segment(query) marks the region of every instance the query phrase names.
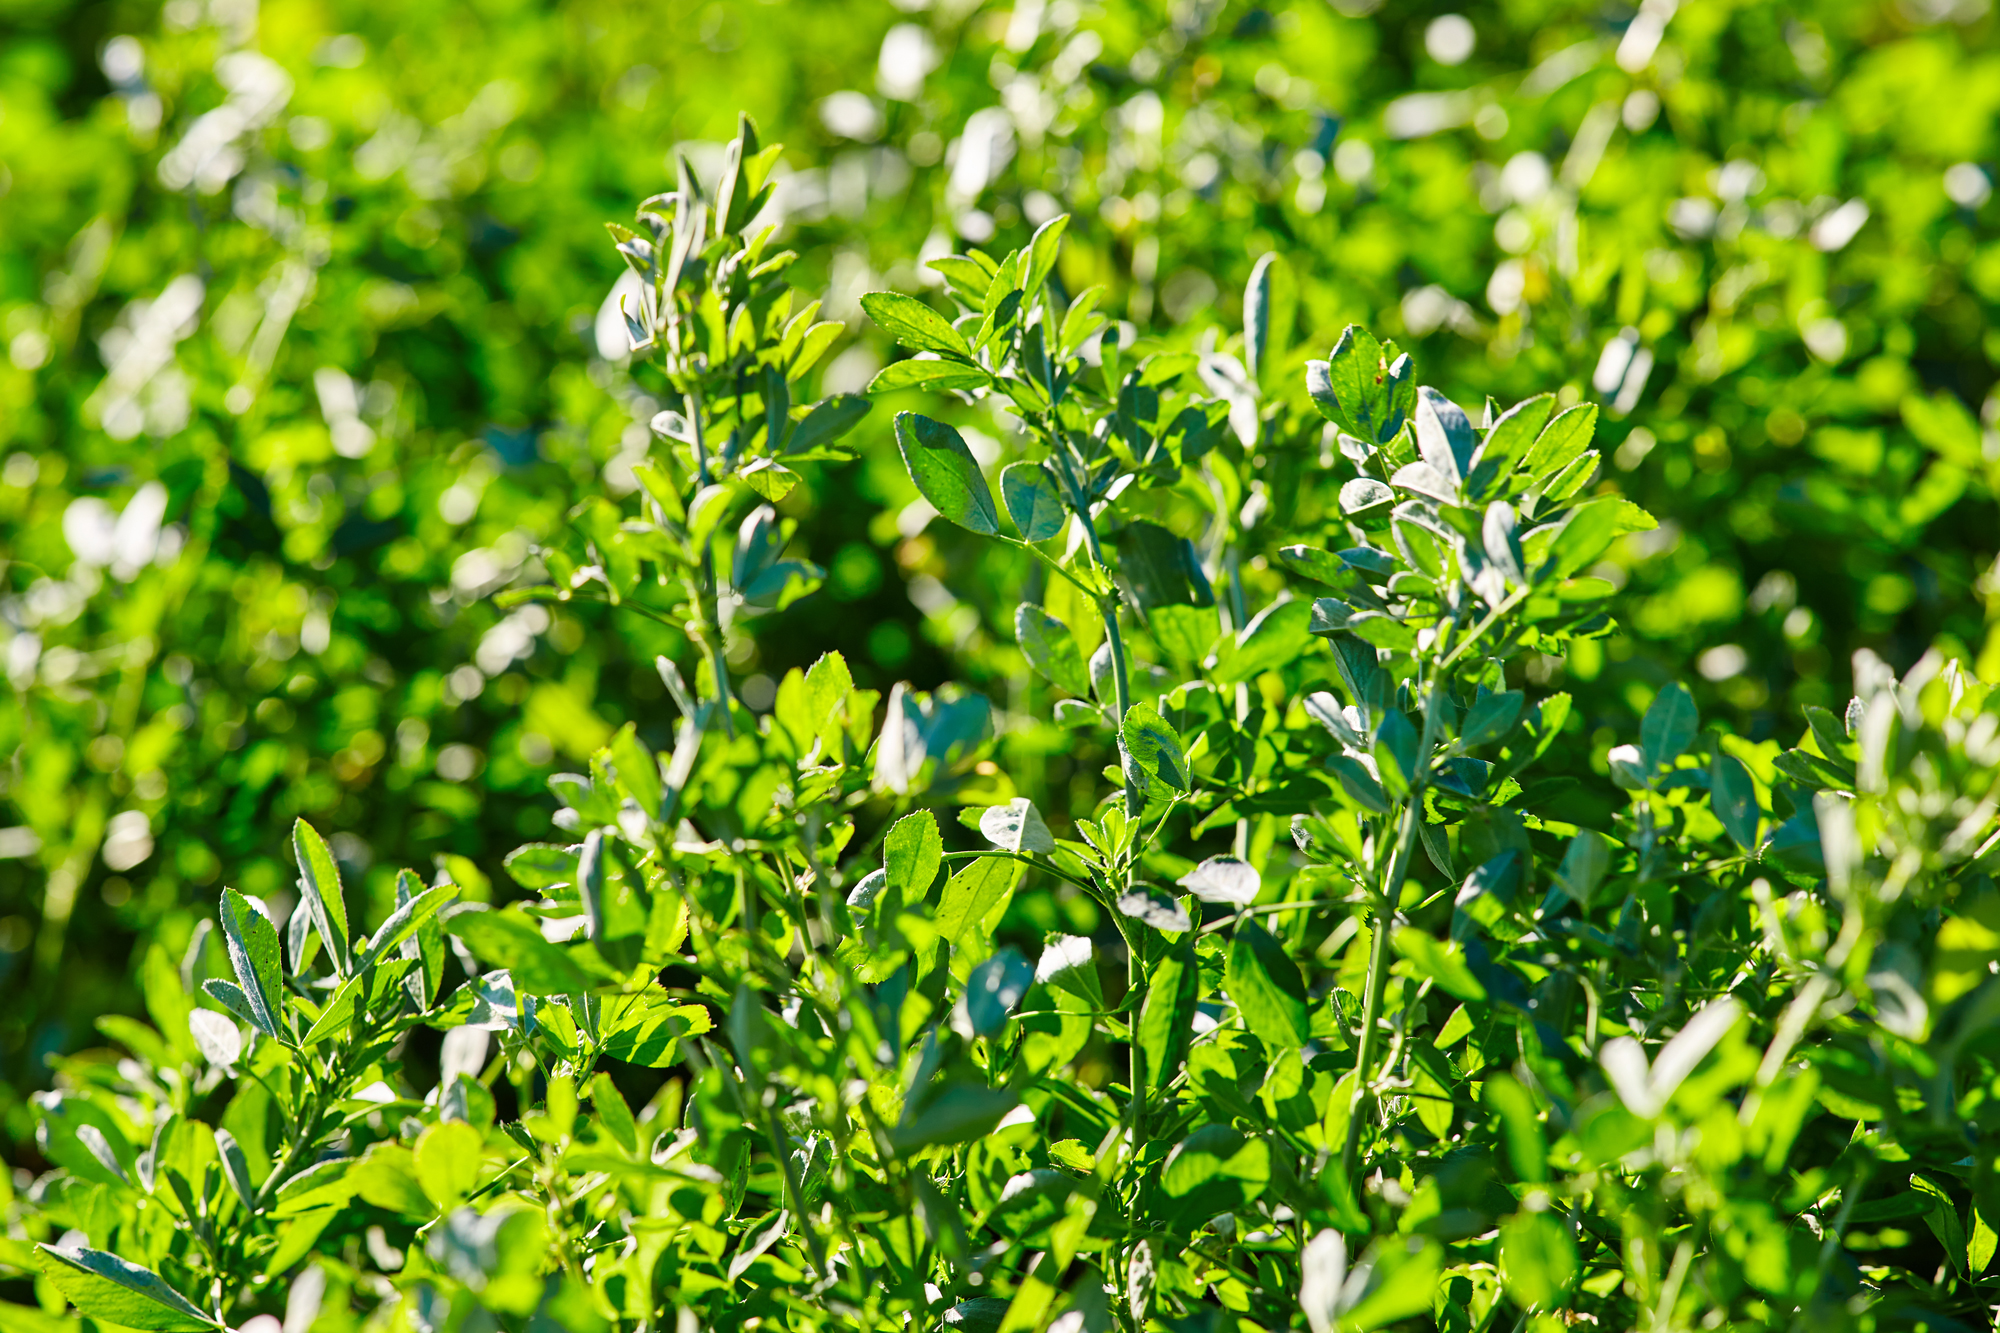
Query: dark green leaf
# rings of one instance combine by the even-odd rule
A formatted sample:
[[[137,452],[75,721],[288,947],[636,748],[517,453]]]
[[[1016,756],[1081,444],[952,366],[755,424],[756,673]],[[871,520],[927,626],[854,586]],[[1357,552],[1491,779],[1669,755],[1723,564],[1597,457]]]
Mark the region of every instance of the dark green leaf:
[[[1381,784],[1357,759],[1344,755],[1336,755],[1328,760],[1328,767],[1335,774],[1346,794],[1364,809],[1372,813],[1387,813],[1391,807],[1389,800]]]
[[[1271,1045],[1289,1048],[1301,1048],[1310,1037],[1304,982],[1296,964],[1286,954],[1281,943],[1254,921],[1246,921],[1238,928],[1227,960],[1225,983],[1250,1032]]]
[[[1761,812],[1753,779],[1742,762],[1718,749],[1712,758],[1710,774],[1711,809],[1733,841],[1745,854],[1754,854],[1759,844],[1758,835]]]
[[[1373,751],[1382,784],[1392,793],[1399,796],[1409,791],[1416,781],[1422,758],[1419,753],[1421,739],[1415,727],[1401,711],[1392,709],[1386,712],[1377,727]]]
[[[1125,750],[1146,776],[1177,792],[1189,791],[1189,775],[1185,752],[1178,735],[1150,704],[1134,703],[1126,713],[1120,732]]]
[[[650,916],[650,904],[640,869],[626,862],[617,845],[606,838],[604,830],[596,829],[587,835],[579,862],[579,888],[585,923],[585,935],[614,967],[626,970],[636,965]]]
[[[1016,609],[1015,626],[1018,643],[1030,666],[1047,680],[1078,698],[1088,698],[1091,692],[1089,676],[1069,627],[1032,603],[1024,603]]]
[[[1262,380],[1289,348],[1298,301],[1297,286],[1289,265],[1275,252],[1268,252],[1257,261],[1246,287],[1244,309],[1244,332],[1247,367],[1252,380]]]
[[[826,398],[812,408],[803,420],[793,427],[787,439],[787,454],[800,454],[831,444],[847,434],[872,408],[871,400],[859,394],[838,394]]]
[[[1186,1057],[1200,994],[1200,974],[1191,941],[1186,941],[1155,964],[1147,982],[1147,989],[1138,1024],[1137,1035],[1146,1081],[1152,1089],[1164,1088],[1171,1081]],[[1182,930],[1189,928],[1183,916]]]
[[[949,425],[906,411],[895,418],[895,433],[908,473],[920,492],[947,520],[984,535],[998,535],[998,513],[990,491],[978,465],[959,433]]]
[[[1616,840],[1596,831],[1583,828],[1574,835],[1556,876],[1556,884],[1578,905],[1587,909],[1619,846]]]
[[[908,1101],[902,1119],[890,1132],[891,1145],[900,1153],[910,1153],[934,1144],[965,1142],[985,1136],[1019,1101],[1015,1093],[1008,1088],[994,1088],[979,1084],[951,1084],[931,1095]]]
[[[1483,694],[1466,713],[1460,734],[1461,742],[1469,747],[1487,743],[1502,738],[1512,730],[1522,711],[1524,696],[1520,691],[1510,691]]]
[[[1685,688],[1675,681],[1667,685],[1656,695],[1641,723],[1641,742],[1649,768],[1656,770],[1669,764],[1683,752],[1693,740],[1697,732],[1699,716],[1694,700]]]
[[[1160,526],[1145,520],[1134,520],[1119,532],[1117,542],[1121,572],[1130,584],[1141,607],[1148,610],[1165,605],[1212,606],[1215,600],[1191,543]]]
[[[249,1012],[250,1021],[269,1036],[276,1037],[282,1032],[281,1006],[283,997],[280,950],[276,930],[270,920],[235,889],[225,889],[221,897],[220,914],[233,970]]]
[[[1054,537],[1061,531],[1067,516],[1056,490],[1042,464],[1020,461],[1008,465],[1001,473],[1001,493],[1010,516],[1024,540],[1038,542]]]
[[[35,1246],[36,1261],[46,1278],[86,1316],[125,1327],[175,1333],[189,1333],[222,1327],[153,1272],[107,1252],[81,1247],[63,1250],[46,1244]]]

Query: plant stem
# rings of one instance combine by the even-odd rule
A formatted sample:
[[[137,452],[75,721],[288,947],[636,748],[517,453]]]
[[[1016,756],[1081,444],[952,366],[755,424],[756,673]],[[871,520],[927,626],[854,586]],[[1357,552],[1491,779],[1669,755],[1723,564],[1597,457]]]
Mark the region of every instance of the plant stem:
[[[1423,701],[1423,724],[1415,772],[1411,774],[1394,853],[1376,905],[1369,969],[1364,993],[1363,1026],[1357,1053],[1355,1098],[1342,1151],[1342,1167],[1351,1182],[1355,1168],[1362,1116],[1372,1104],[1373,1054],[1388,963],[1390,932],[1412,861],[1422,818],[1423,795],[1440,725],[1440,695],[1449,666],[1468,643],[1477,638],[1477,631],[1449,653],[1449,637],[1457,622],[1454,617],[1441,627],[1437,650],[1444,655],[1433,670]]]
[[[1358,1148],[1362,1116],[1371,1103],[1372,1065],[1380,1017],[1381,997],[1389,964],[1390,930],[1400,892],[1400,882],[1407,869],[1408,854],[1414,841],[1418,804],[1415,794],[1406,808],[1384,895],[1376,903],[1372,924],[1371,953],[1364,992],[1362,1024],[1356,1059],[1356,1087],[1342,1152],[1342,1171],[1352,1180]]]
[[[1095,601],[1103,622],[1112,661],[1116,713],[1121,729],[1118,745],[1122,767],[1126,767],[1126,814],[1135,818],[1144,810],[1145,792],[1132,779],[1122,738],[1122,723],[1131,705],[1128,667],[1117,615],[1118,597],[1115,591],[1096,594]],[[1136,1138],[1143,1130],[1146,1108],[1143,1054],[1137,1039],[1136,1019],[1128,1046],[1131,1098],[1127,1108]],[[1135,1015],[1143,1010],[1145,983],[1143,964],[1135,937],[1128,935],[1128,995]],[[1097,533],[1086,509],[1076,509],[1074,515],[1083,528],[1090,556],[1098,569],[1108,574]]]

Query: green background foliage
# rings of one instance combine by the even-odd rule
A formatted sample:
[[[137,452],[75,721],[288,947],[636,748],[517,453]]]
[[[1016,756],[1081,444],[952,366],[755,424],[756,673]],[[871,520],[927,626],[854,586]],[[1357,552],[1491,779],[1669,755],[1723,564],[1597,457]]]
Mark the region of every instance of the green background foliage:
[[[666,389],[626,355],[602,225],[677,183],[680,155],[712,186],[740,110],[783,145],[768,219],[799,258],[786,278],[846,328],[794,393],[858,392],[911,338],[861,299],[889,288],[948,311],[951,286],[922,262],[979,245],[997,258],[1068,214],[1056,287],[1175,350],[1234,350],[1292,426],[1230,493],[1241,567],[1207,569],[1237,628],[1287,586],[1280,544],[1313,540],[1335,512],[1322,480],[1348,466],[1304,404],[1305,368],[1353,321],[1395,340],[1453,400],[1595,402],[1604,478],[1661,523],[1620,537],[1591,572],[1618,588],[1615,631],[1522,656],[1508,683],[1575,702],[1543,760],[1558,823],[1611,827],[1619,756],[1670,681],[1734,739],[1771,816],[1772,759],[1861,692],[1848,664],[1865,647],[1902,673],[1933,645],[2000,679],[1994,400],[2000,258],[1991,183],[2000,71],[1992,16],[1976,3],[1501,4],[1440,25],[1443,7],[1347,3],[693,4],[62,4],[0,5],[0,596],[9,695],[0,706],[0,1118],[13,1162],[56,1164],[28,1097],[56,1080],[49,1059],[105,1050],[100,1017],[141,1013],[148,950],[181,960],[224,884],[274,904],[295,900],[294,818],[326,832],[360,935],[395,910],[400,866],[498,906],[539,888],[501,869],[517,844],[557,840],[547,777],[580,769],[623,728],[658,753],[673,749],[679,712],[654,657],[697,674],[686,618],[494,596],[542,581],[601,496],[632,517]],[[1077,633],[1078,668],[1044,675],[1069,693],[1103,633],[1035,562],[930,516],[890,427],[905,409],[953,422],[994,481],[993,517],[1022,512],[991,463],[1022,456],[992,413],[922,387],[886,389],[837,457],[803,461],[775,513],[825,584],[733,622],[718,649],[749,712],[785,716],[785,675],[838,650],[860,693],[960,686],[1015,719],[957,775],[927,774],[926,804],[980,807],[1027,795],[1063,838],[1098,806],[1115,738],[1056,726],[1015,608],[1038,598]],[[1052,929],[1116,938],[1100,903],[1030,881],[997,925],[1022,948]],[[1201,600],[1173,552],[1118,537],[1119,568],[1162,606]],[[1528,1211],[1500,1239],[1560,1290],[1573,1255]],[[1280,331],[1254,359],[1241,340],[1252,268],[1275,251],[1287,267],[1262,317]],[[1243,1015],[1260,1039],[1296,1020],[1277,989]],[[856,819],[865,849],[900,808],[877,784]],[[1146,661],[1173,661],[1175,615],[1148,611]],[[1219,679],[1281,681],[1248,657],[1218,664]],[[421,1033],[409,1058],[428,1075],[443,1057]]]

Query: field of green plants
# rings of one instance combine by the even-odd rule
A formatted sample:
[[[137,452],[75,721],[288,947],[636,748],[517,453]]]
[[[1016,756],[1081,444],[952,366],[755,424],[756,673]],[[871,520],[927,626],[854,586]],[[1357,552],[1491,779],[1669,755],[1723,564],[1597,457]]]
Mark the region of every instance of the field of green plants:
[[[1987,1330],[2000,1309],[2000,522],[2000,23],[1987,0],[1509,0],[1459,11],[1379,0],[408,0],[0,0],[0,1333],[132,1328],[190,1333],[1294,1330]]]

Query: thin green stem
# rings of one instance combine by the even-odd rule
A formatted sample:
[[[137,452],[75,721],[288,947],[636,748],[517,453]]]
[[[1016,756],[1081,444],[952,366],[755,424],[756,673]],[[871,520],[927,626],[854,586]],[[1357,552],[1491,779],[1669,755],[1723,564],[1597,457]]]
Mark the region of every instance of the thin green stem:
[[[945,853],[942,859],[947,862],[983,859],[1007,859],[1017,861],[1051,874],[1096,896],[1099,892],[1098,886],[1087,880],[1069,873],[1045,860],[1039,860],[1026,854],[992,850]]]
[[[1364,995],[1362,1031],[1357,1050],[1355,1099],[1342,1149],[1343,1172],[1352,1180],[1356,1164],[1362,1117],[1373,1103],[1374,1051],[1389,960],[1390,934],[1418,840],[1426,782],[1440,727],[1440,696],[1450,665],[1480,631],[1476,630],[1434,666],[1423,701],[1423,725],[1415,772],[1410,775],[1410,788],[1402,810],[1395,848],[1375,908],[1370,960]],[[1439,651],[1445,652],[1455,619],[1441,625]],[[1501,603],[1479,628],[1491,624],[1508,602]]]
[[[1323,898],[1261,905],[1243,908],[1233,915],[1204,925],[1201,929],[1201,934],[1206,935],[1226,929],[1249,917],[1299,910],[1310,910],[1345,906],[1348,900]]]

